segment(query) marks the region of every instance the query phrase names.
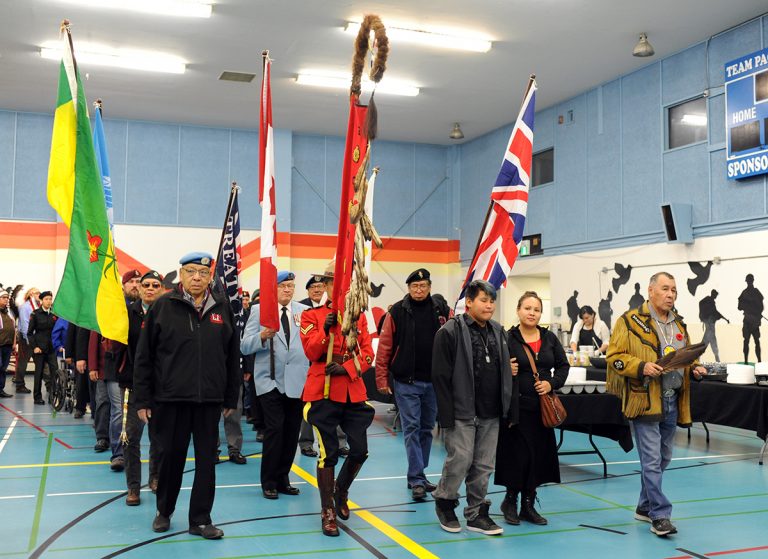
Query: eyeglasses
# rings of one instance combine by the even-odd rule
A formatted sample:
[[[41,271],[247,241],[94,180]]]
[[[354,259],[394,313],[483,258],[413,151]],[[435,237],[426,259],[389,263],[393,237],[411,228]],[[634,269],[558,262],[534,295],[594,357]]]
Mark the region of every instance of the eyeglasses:
[[[161,285],[160,283],[143,283],[140,285],[144,288],[160,289]]]
[[[199,275],[202,278],[208,278],[211,274],[210,270],[206,269],[200,269],[182,268],[182,271],[191,276]]]
[[[289,283],[291,284],[280,284],[278,285],[278,289],[286,290],[290,290],[295,289],[295,284],[293,283]]]
[[[414,290],[415,291],[423,291],[429,289],[429,284],[425,283],[410,283],[409,288]]]

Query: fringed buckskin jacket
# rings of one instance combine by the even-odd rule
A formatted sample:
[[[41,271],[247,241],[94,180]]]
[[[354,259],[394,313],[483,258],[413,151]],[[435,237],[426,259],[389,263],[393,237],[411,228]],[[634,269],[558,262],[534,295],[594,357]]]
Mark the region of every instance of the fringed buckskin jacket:
[[[616,395],[621,399],[623,413],[627,419],[655,422],[663,420],[662,389],[662,377],[644,377],[643,370],[646,362],[655,362],[661,357],[661,344],[646,301],[640,307],[626,312],[618,320],[611,335],[607,355],[607,391]],[[695,362],[684,370],[683,383],[678,394],[678,425],[682,427],[691,426],[690,402],[690,383],[691,371],[699,364]],[[675,314],[675,321],[685,339],[685,345],[691,344],[682,316]]]

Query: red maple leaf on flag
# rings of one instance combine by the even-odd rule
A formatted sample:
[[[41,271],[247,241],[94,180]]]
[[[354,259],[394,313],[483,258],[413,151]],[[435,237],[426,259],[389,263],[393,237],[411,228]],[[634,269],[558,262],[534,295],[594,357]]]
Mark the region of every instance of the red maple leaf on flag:
[[[102,242],[101,236],[91,235],[90,231],[86,230],[87,235],[88,239],[89,251],[89,258],[91,263],[98,261],[98,249]]]

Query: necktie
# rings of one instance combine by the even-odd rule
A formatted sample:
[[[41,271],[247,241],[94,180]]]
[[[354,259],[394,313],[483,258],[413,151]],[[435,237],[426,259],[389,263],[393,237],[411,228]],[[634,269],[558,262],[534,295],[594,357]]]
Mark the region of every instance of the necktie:
[[[283,306],[282,309],[281,321],[282,327],[285,337],[286,342],[286,346],[289,347],[290,343],[290,328],[289,319],[287,315],[287,307]]]

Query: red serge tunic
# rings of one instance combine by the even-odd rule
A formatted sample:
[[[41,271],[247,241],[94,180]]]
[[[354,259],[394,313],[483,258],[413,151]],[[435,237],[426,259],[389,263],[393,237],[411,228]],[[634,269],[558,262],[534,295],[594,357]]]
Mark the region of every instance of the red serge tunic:
[[[327,352],[330,337],[326,335],[322,325],[331,309],[327,306],[304,310],[301,316],[301,326],[300,335],[305,354],[311,362],[301,400],[309,402],[323,399],[325,382],[325,371]],[[348,375],[330,376],[330,400],[343,403],[350,402],[356,403],[365,401],[367,397],[365,385],[361,375],[356,370],[352,354],[348,354],[344,338],[337,334],[334,338],[333,354],[345,359],[342,364]],[[358,321],[358,346],[356,352],[362,372],[370,368],[374,358],[374,354],[365,316],[361,315]]]

